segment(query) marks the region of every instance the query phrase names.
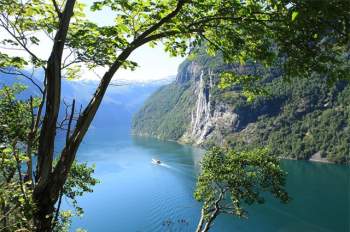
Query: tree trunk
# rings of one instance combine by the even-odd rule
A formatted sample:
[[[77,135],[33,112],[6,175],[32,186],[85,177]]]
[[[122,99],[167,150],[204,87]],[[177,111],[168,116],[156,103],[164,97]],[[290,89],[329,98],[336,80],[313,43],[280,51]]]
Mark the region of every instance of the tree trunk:
[[[221,191],[217,200],[214,202],[213,207],[213,208],[210,213],[211,213],[207,219],[205,216],[205,212],[203,208],[202,207],[201,213],[201,217],[197,227],[196,232],[208,232],[213,222],[219,214],[220,212],[220,202],[224,197],[225,191]]]
[[[35,213],[34,223],[36,228],[36,232],[51,232],[52,230],[52,223],[53,219],[54,207],[55,202],[52,201],[49,196],[48,192],[44,191],[41,194],[37,196],[40,199],[36,199],[37,209]]]
[[[61,72],[60,72],[62,53],[70,19],[73,11],[75,0],[67,0],[65,9],[60,20],[60,27],[56,35],[53,50],[49,59],[46,73],[47,87],[47,93],[46,110],[39,140],[38,159],[38,167],[37,171],[38,175],[37,184],[34,190],[33,196],[37,207],[37,211],[34,217],[37,228],[36,232],[50,232],[52,229],[54,206],[59,197],[59,193],[65,183],[80,144],[86,133],[100,105],[104,95],[113,76],[134,49],[150,41],[150,38],[146,38],[164,24],[176,16],[186,1],[184,0],[179,0],[176,9],[163,18],[156,24],[152,26],[136,39],[119,55],[117,59],[103,77],[93,97],[77,121],[76,126],[72,134],[67,140],[68,141],[61,153],[60,159],[52,171],[52,162],[57,118],[60,102]]]
[[[2,227],[5,228],[5,231],[8,231],[6,230],[7,226],[7,218],[6,214],[7,216],[7,211],[8,211],[5,203],[2,203],[1,206],[1,210],[3,215],[4,215],[1,219],[0,221],[2,221]]]
[[[33,166],[32,151],[33,135],[32,131],[31,131],[28,136],[27,145],[27,155],[28,159],[27,164],[27,171],[26,175],[25,180],[26,181],[30,180],[31,182],[30,186],[32,187],[34,186],[33,179]]]
[[[37,232],[49,232],[53,229],[51,229],[54,210],[54,206],[58,197],[52,192],[57,191],[57,196],[60,188],[56,189],[52,179],[52,166],[56,132],[56,127],[60,105],[61,97],[61,66],[63,50],[64,48],[70,22],[76,0],[67,0],[65,6],[63,13],[59,15],[59,27],[55,36],[52,50],[47,63],[47,67],[45,71],[46,89],[46,106],[44,118],[40,133],[39,141],[36,183],[33,193],[33,199],[36,204],[36,210],[34,214],[34,221]]]
[[[202,208],[201,213],[201,217],[197,227],[196,232],[208,232],[210,228],[211,227],[213,222],[218,215],[219,213],[219,208],[215,207],[214,211],[212,213],[207,220],[206,218],[205,220],[204,211]]]
[[[197,227],[196,232],[201,232],[202,229],[204,225],[204,209],[201,209],[201,216]]]

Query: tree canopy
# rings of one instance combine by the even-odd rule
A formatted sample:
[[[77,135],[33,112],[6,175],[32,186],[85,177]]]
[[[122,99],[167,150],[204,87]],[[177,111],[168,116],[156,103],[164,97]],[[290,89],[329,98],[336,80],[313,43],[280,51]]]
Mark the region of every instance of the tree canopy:
[[[104,66],[109,66],[116,62],[118,55],[127,49],[133,49],[146,43],[154,46],[160,42],[165,43],[165,50],[174,55],[186,55],[189,47],[195,47],[205,41],[209,53],[222,52],[227,60],[242,63],[251,59],[270,65],[277,59],[281,62],[288,76],[297,76],[309,75],[314,72],[325,75],[330,81],[349,77],[349,6],[347,1],[342,0],[322,1],[296,1],[290,0],[276,1],[272,0],[256,1],[175,0],[164,0],[160,1],[142,0],[125,1],[121,0],[106,0],[93,2],[90,11],[100,11],[108,8],[115,12],[114,25],[101,26],[93,22],[85,16],[84,11],[85,5],[79,2],[75,3],[64,44],[70,55],[62,65],[68,75],[71,67],[80,63],[86,63],[89,67]],[[41,45],[43,33],[53,40],[62,20],[66,18],[63,11],[66,1],[27,0],[29,1],[4,0],[0,7],[2,12],[0,23],[2,27],[11,36],[0,41],[7,47],[23,49],[29,53],[29,57],[9,56],[5,53],[1,53],[1,67],[11,66],[22,67],[27,64],[31,64],[37,67],[45,66],[46,60],[35,54],[30,48]],[[124,68],[134,68],[138,64],[123,59],[122,64]]]
[[[206,153],[202,161],[202,171],[198,179],[195,195],[196,200],[203,202],[202,215],[196,232],[204,232],[208,231],[216,217],[221,213],[230,214],[239,217],[247,217],[248,215],[245,206],[258,203],[263,204],[267,195],[263,193],[269,193],[284,203],[289,202],[289,197],[284,189],[286,173],[280,168],[278,159],[269,155],[267,149],[257,149],[238,153],[233,150],[226,150],[215,147]]]
[[[74,162],[77,151],[100,105],[113,76],[122,68],[135,68],[137,64],[128,58],[136,49],[145,44],[155,46],[159,43],[164,43],[166,51],[173,55],[183,55],[204,43],[209,53],[221,52],[226,61],[244,63],[249,59],[267,66],[279,64],[283,65],[286,76],[308,76],[311,72],[331,80],[349,79],[349,9],[347,1],[340,1],[248,0],[113,0],[96,1],[89,10],[98,11],[108,8],[115,13],[114,23],[110,25],[98,25],[85,16],[84,4],[73,0],[2,0],[0,4],[0,31],[5,37],[1,38],[0,59],[0,71],[9,74],[20,75],[31,80],[42,94],[32,132],[27,135],[36,137],[39,144],[30,151],[38,159],[33,180],[33,198],[37,208],[34,218],[36,231],[51,231],[55,206]],[[59,155],[58,161],[54,163],[54,151],[61,100],[61,81],[63,77],[74,78],[79,76],[79,69],[83,66],[93,69],[99,67],[105,68],[105,72],[101,77],[101,81],[89,103],[81,112],[76,112],[74,100],[70,106],[71,113],[64,128],[67,132],[65,145]],[[29,66],[43,69],[45,74],[41,84],[21,69]],[[34,50],[39,46],[48,46],[49,56],[44,58]]]

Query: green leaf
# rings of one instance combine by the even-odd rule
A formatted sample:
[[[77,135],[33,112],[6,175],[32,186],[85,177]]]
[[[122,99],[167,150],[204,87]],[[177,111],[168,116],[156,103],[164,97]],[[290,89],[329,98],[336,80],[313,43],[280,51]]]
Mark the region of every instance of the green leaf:
[[[292,13],[292,20],[291,18],[292,22],[296,19],[297,15],[298,17],[299,12],[295,11]]]

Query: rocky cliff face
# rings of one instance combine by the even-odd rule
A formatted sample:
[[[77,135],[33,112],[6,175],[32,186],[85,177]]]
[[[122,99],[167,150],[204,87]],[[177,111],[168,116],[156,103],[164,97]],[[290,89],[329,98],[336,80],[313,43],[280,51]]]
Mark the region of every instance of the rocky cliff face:
[[[262,85],[270,92],[270,96],[257,98],[254,102],[248,104],[239,86],[235,86],[228,90],[220,90],[217,84],[221,72],[229,69],[244,73],[252,72],[259,75],[260,69],[253,64],[245,67],[221,65],[216,61],[204,57],[191,61],[186,61],[181,65],[175,82],[161,88],[147,100],[144,106],[135,116],[133,122],[133,133],[137,135],[157,137],[161,139],[174,140],[206,147],[213,145],[226,145],[241,149],[246,149],[264,146],[271,147],[271,154],[297,159],[311,159],[317,155],[322,159],[342,163],[349,163],[350,159],[350,95],[350,82],[341,82],[330,88],[323,80],[310,78],[293,80],[292,84],[285,83],[279,76],[279,70],[271,70],[269,75],[263,81]]]
[[[202,145],[210,139],[214,139],[221,142],[224,142],[224,136],[221,131],[234,128],[238,120],[238,114],[234,113],[233,108],[225,104],[216,104],[212,99],[212,89],[214,86],[214,78],[216,78],[216,74],[209,68],[204,67],[195,62],[192,62],[184,68],[178,75],[176,81],[179,84],[183,84],[192,80],[192,95],[195,99],[195,103],[191,113],[191,120],[185,133],[181,136],[180,141],[197,145]]]

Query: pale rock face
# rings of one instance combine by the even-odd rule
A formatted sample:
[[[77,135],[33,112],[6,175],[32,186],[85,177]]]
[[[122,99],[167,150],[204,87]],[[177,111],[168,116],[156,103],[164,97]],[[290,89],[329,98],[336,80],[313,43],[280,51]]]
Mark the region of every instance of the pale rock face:
[[[184,69],[177,74],[176,79],[176,83],[181,84],[183,84],[190,81],[191,80],[198,80],[198,79],[200,76],[202,71],[202,67],[198,64],[194,62],[190,62],[192,63],[188,63]]]
[[[196,103],[192,111],[190,124],[189,128],[179,141],[189,142],[199,146],[212,137],[221,138],[222,143],[224,143],[222,131],[227,130],[234,130],[235,126],[238,122],[238,115],[233,112],[233,109],[226,105],[222,104],[216,104],[215,106],[211,100],[211,88],[214,86],[213,81],[214,76],[211,70],[206,70],[197,64],[192,62],[183,73],[178,75],[177,81],[184,80],[194,80],[193,87],[193,95],[196,99]]]

